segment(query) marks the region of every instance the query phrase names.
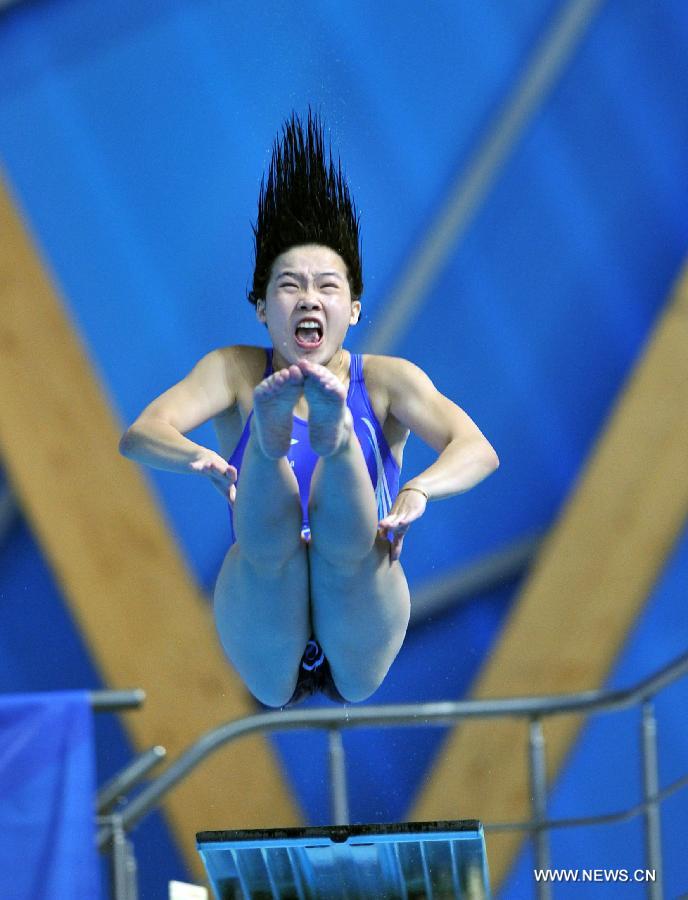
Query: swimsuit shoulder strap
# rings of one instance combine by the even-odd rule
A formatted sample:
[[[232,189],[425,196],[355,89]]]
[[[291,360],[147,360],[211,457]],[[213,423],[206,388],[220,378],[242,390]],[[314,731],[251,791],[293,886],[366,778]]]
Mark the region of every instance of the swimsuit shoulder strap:
[[[363,377],[363,371],[362,358],[361,354],[350,353],[350,382],[352,383],[356,382],[358,383],[362,381]]]
[[[272,348],[265,348],[266,358],[266,365],[265,370],[262,377],[264,379],[273,373],[273,352]]]

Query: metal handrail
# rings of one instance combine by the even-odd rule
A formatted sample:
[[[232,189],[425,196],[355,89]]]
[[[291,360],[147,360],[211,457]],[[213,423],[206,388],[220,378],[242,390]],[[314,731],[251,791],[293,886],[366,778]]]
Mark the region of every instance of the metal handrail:
[[[90,708],[95,712],[113,712],[124,710],[141,708],[146,698],[145,692],[141,689],[127,690],[116,690],[104,689],[102,690],[74,690],[39,692],[38,695],[49,697],[53,694],[66,693],[82,696],[86,696]]]
[[[567,695],[371,706],[359,708],[296,710],[278,710],[252,715],[227,723],[207,732],[134,798],[120,813],[121,826],[128,831],[144,816],[158,804],[160,799],[208,756],[225,744],[246,734],[315,728],[333,730],[374,725],[384,727],[398,725],[449,725],[468,718],[515,717],[537,719],[565,713],[610,711],[628,708],[647,701],[669,684],[688,673],[688,652],[634,686],[624,690],[596,690]],[[103,848],[111,839],[113,830],[106,825],[98,832],[98,846]],[[546,829],[547,822],[537,820],[527,824],[531,830]],[[659,799],[647,794],[642,810]]]
[[[620,824],[631,820],[642,814],[650,803],[660,804],[678,791],[688,786],[688,774],[678,778],[655,794],[625,810],[582,817],[572,817],[556,819],[529,820],[518,822],[486,823],[483,827],[486,832],[500,833],[518,831],[525,831],[532,832],[538,829],[549,831],[554,829],[570,827],[581,827],[593,825]]]
[[[96,690],[87,692],[90,705],[95,712],[110,712],[131,709],[136,709],[141,707],[145,701],[146,696],[144,691],[140,689],[132,690]]]
[[[126,794],[146,777],[166,756],[166,749],[159,744],[138,756],[130,763],[117,773],[104,785],[99,789],[96,800],[96,812],[100,817],[112,811],[118,802],[124,799]]]

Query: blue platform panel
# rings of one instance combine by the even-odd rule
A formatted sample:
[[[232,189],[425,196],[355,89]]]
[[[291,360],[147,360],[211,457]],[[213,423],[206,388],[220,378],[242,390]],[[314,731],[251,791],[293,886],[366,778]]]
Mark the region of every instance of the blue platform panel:
[[[490,894],[483,826],[476,820],[462,820],[319,827],[202,832],[197,835],[197,844],[217,900],[347,900],[486,900]]]

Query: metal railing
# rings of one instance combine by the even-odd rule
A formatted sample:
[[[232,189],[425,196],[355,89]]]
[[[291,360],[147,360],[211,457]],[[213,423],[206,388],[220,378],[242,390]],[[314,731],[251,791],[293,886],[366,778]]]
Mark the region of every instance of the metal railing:
[[[121,711],[140,708],[145,701],[145,692],[139,688],[134,690],[96,690],[88,692],[88,698],[92,709],[96,712],[110,712]]]
[[[329,759],[332,824],[349,824],[345,750],[341,730],[360,727],[455,725],[467,719],[516,717],[529,720],[528,758],[531,789],[531,819],[527,821],[485,824],[485,832],[523,831],[533,839],[536,868],[550,869],[549,831],[556,828],[617,823],[642,815],[644,819],[646,868],[654,872],[654,880],[647,880],[648,897],[654,900],[663,898],[660,802],[688,784],[688,773],[660,790],[657,756],[657,728],[652,699],[671,683],[688,674],[688,652],[648,678],[627,690],[591,691],[567,695],[518,698],[319,709],[270,711],[235,720],[206,733],[117,812],[99,816],[98,847],[113,851],[113,870],[120,878],[113,878],[115,900],[136,900],[136,888],[127,872],[134,868],[133,849],[126,836],[143,817],[159,805],[164,796],[212,753],[243,735],[291,730],[324,729],[329,732]],[[635,707],[642,708],[640,745],[643,764],[642,801],[630,808],[599,815],[560,819],[547,818],[546,745],[542,723],[545,718],[562,715],[616,711]],[[121,776],[120,791],[110,791],[110,807],[136,781],[160,760],[148,754],[128,768],[129,777]],[[534,883],[537,900],[550,900],[551,884],[542,881]]]
[[[110,877],[113,897],[119,900],[135,900],[138,896],[136,859],[132,842],[128,838],[115,808],[126,800],[127,793],[144,779],[166,756],[165,748],[156,746],[141,754],[99,789],[96,799],[96,823],[106,822],[110,831],[111,870]],[[139,689],[133,690],[111,690],[91,691],[88,695],[90,704],[94,712],[116,712],[140,708],[145,700],[145,692]]]

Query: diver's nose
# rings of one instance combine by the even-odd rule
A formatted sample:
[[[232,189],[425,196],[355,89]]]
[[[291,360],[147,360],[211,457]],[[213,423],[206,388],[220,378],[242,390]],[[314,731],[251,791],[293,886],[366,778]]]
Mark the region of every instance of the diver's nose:
[[[320,309],[322,305],[320,300],[316,293],[315,293],[308,290],[304,291],[299,299],[298,308],[304,310]]]

